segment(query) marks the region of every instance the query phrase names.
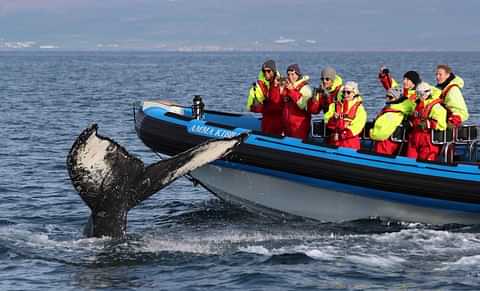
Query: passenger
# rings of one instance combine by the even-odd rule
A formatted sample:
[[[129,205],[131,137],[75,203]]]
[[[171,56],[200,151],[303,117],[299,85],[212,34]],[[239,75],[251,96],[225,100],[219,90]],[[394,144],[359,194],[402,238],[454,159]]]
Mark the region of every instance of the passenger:
[[[421,81],[419,74],[415,71],[409,71],[404,74],[402,83],[403,89],[403,95],[409,98],[410,100],[415,101],[416,99],[416,87]],[[380,71],[378,77],[381,83],[386,90],[393,88],[398,88],[399,86],[395,79],[391,75],[389,69],[384,66],[380,66]]]
[[[418,98],[415,110],[410,120],[412,126],[412,130],[409,134],[407,152],[407,156],[411,158],[417,158],[423,160],[436,161],[440,150],[440,146],[432,144],[432,130],[445,130],[447,126],[446,122],[447,112],[445,108],[441,104],[442,100],[440,98],[441,91],[422,81],[417,87],[417,94]]]
[[[358,149],[360,148],[360,139],[359,135],[362,131],[367,120],[367,114],[362,103],[362,98],[359,94],[358,83],[349,80],[343,87],[341,94],[336,102],[330,104],[328,112],[324,115],[324,119],[330,132],[330,135],[326,143],[333,145]]]
[[[392,141],[391,138],[397,127],[401,125],[404,120],[412,113],[415,108],[415,102],[402,95],[399,88],[392,88],[387,91],[386,100],[386,104],[379,114],[375,118],[373,127],[370,131],[369,135],[372,140],[374,140],[374,151],[377,153],[393,155],[401,154],[399,151],[402,143]]]
[[[247,109],[253,112],[262,113],[262,118],[261,127],[262,131],[269,134],[282,135],[283,131],[282,118],[283,102],[280,96],[280,88],[278,82],[280,75],[276,68],[276,63],[272,60],[268,60],[262,65],[262,69],[259,73],[257,82],[253,84],[249,91],[247,102]]]
[[[288,78],[285,87],[282,91],[281,94],[284,101],[283,114],[282,118],[283,120],[284,131],[286,136],[295,137],[302,139],[306,139],[308,135],[310,127],[311,115],[307,110],[307,105],[309,100],[312,96],[312,90],[308,83],[309,77],[302,75],[300,68],[298,64],[292,64],[287,69],[287,74]]]
[[[468,119],[469,115],[465,101],[461,91],[464,85],[463,79],[453,74],[452,69],[448,65],[442,64],[437,66],[436,73],[437,88],[442,90],[440,98],[447,110],[447,121],[449,127],[458,127]]]
[[[342,78],[337,74],[335,69],[328,66],[321,71],[320,85],[314,97],[310,99],[308,106],[308,110],[313,114],[317,114],[321,112],[319,111],[327,112],[330,105],[335,102],[340,94],[340,90],[343,84]]]

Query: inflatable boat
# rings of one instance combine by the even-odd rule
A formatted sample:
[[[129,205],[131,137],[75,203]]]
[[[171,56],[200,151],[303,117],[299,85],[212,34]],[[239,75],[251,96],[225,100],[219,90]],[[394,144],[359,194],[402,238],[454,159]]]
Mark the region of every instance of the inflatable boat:
[[[445,135],[436,138],[438,142],[456,146],[455,161],[424,162],[401,156],[386,156],[373,153],[367,137],[362,140],[363,146],[361,150],[329,146],[324,143],[322,121],[314,120],[312,124],[312,132],[307,140],[260,133],[260,117],[248,113],[242,114],[205,110],[198,106],[181,106],[165,101],[143,101],[136,104],[134,110],[136,132],[145,145],[155,152],[169,157],[186,150],[208,139],[230,137],[249,131],[249,138],[226,159],[217,161],[192,172],[191,177],[221,199],[243,206],[251,210],[276,215],[291,215],[331,222],[352,220],[376,217],[411,222],[419,222],[433,224],[480,224],[480,168],[477,159],[477,128],[473,126],[467,127],[453,139]]]

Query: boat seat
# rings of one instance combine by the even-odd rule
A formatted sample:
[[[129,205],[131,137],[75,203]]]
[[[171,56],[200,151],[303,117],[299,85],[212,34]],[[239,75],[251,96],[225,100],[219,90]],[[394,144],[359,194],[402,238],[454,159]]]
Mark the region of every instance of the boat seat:
[[[327,132],[326,124],[323,119],[312,119],[311,124],[311,136],[313,137],[317,137],[324,138],[328,135]]]
[[[362,131],[360,137],[361,135],[361,139],[366,140],[370,140],[370,129],[372,129],[374,124],[374,122],[366,122],[366,123],[363,130]]]
[[[407,135],[408,127],[406,124],[402,123],[395,129],[394,133],[390,136],[390,140],[394,142],[402,143],[406,143],[408,141],[407,139]]]

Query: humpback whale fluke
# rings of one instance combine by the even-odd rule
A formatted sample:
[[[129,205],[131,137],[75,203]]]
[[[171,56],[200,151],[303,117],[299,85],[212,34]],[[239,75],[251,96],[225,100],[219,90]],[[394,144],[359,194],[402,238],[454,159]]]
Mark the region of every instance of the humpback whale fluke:
[[[67,166],[70,178],[74,187],[91,210],[89,225],[86,231],[87,235],[96,237],[109,236],[115,238],[121,238],[126,235],[128,211],[170,183],[193,170],[228,154],[246,138],[247,134],[243,133],[236,137],[218,140],[210,140],[180,154],[145,167],[141,160],[129,154],[126,149],[111,139],[97,134],[98,125],[94,124],[82,132],[74,143],[67,157]]]

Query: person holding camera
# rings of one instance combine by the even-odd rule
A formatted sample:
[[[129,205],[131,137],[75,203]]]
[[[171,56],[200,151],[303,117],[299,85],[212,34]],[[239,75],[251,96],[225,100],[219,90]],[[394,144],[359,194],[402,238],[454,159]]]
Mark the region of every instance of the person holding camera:
[[[311,114],[307,109],[308,102],[312,97],[312,89],[308,83],[309,77],[302,74],[298,64],[292,64],[287,69],[287,81],[281,95],[284,103],[282,118],[284,128],[284,132],[286,136],[299,138],[303,140],[307,138],[310,128]]]
[[[342,78],[337,74],[335,69],[327,65],[321,72],[320,84],[319,87],[315,93],[313,98],[311,98],[309,102],[308,107],[309,112],[313,114],[317,114],[323,111],[324,113],[328,111],[329,106],[337,100],[340,94],[340,90],[343,84]]]
[[[279,81],[280,73],[277,71],[275,62],[272,60],[268,60],[263,63],[262,68],[258,75],[258,80],[251,86],[247,100],[247,109],[250,111],[260,113],[262,114],[261,128],[262,132],[270,134],[279,135],[283,134],[282,116],[283,106],[283,102],[280,96],[280,90]]]

